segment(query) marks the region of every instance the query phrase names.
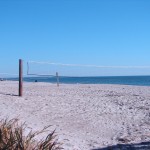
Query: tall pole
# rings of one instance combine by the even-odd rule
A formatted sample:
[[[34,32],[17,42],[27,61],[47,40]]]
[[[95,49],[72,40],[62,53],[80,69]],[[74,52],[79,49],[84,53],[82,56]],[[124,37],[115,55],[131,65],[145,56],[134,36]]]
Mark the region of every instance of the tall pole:
[[[56,72],[57,84],[58,88],[59,86],[59,77],[58,72]]]
[[[23,63],[22,59],[19,59],[19,96],[22,96],[23,94]]]

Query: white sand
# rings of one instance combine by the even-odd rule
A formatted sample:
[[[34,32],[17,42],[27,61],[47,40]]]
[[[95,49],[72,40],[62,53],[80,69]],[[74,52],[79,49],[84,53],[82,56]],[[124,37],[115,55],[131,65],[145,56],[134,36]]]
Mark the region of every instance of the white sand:
[[[81,85],[83,84],[69,85],[61,84],[59,88],[54,84],[46,83],[24,83],[24,96],[22,97],[15,96],[12,94],[18,94],[18,83],[13,81],[0,81],[0,119],[5,118],[7,115],[10,118],[19,117],[22,122],[26,121],[28,126],[36,130],[42,129],[45,125],[52,125],[51,130],[56,129],[60,141],[63,141],[64,145],[63,146],[65,150],[88,150],[96,148],[101,148],[110,145],[120,143],[122,142],[117,139],[121,138],[125,139],[127,143],[136,143],[150,140],[150,87],[138,86],[112,85]]]

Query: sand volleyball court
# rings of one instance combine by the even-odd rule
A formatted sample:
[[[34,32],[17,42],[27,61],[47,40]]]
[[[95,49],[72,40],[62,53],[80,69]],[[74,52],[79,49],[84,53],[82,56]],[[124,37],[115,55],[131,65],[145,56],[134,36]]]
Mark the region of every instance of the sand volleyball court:
[[[23,97],[18,97],[18,82],[14,81],[0,81],[0,120],[7,117],[11,118],[18,117],[21,122],[26,122],[31,129],[38,130],[48,125],[52,125],[51,130],[56,129],[59,140],[63,142],[63,146],[65,150],[90,150],[99,149],[118,144],[125,144],[146,142],[150,140],[150,87],[142,86],[113,85],[87,84],[61,84],[59,88],[55,84],[47,83],[30,83],[24,82],[24,88]]]

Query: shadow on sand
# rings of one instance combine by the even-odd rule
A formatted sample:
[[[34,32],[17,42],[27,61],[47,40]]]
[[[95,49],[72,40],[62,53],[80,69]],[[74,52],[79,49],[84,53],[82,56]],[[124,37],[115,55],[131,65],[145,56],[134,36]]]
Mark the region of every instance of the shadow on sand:
[[[12,96],[17,96],[19,95],[7,93],[0,92],[1,95],[5,95]]]
[[[142,143],[130,144],[119,144],[115,145],[102,148],[92,149],[93,150],[150,150],[150,142],[140,142]]]

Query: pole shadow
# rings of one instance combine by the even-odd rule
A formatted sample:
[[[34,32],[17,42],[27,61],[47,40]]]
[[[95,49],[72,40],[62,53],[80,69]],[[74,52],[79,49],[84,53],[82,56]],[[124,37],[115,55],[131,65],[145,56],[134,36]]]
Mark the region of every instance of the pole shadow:
[[[119,144],[115,145],[102,148],[91,149],[94,150],[150,150],[150,142],[141,142],[141,143],[127,144]]]
[[[0,92],[0,95],[4,95],[13,96],[19,96],[16,94],[6,93]]]

